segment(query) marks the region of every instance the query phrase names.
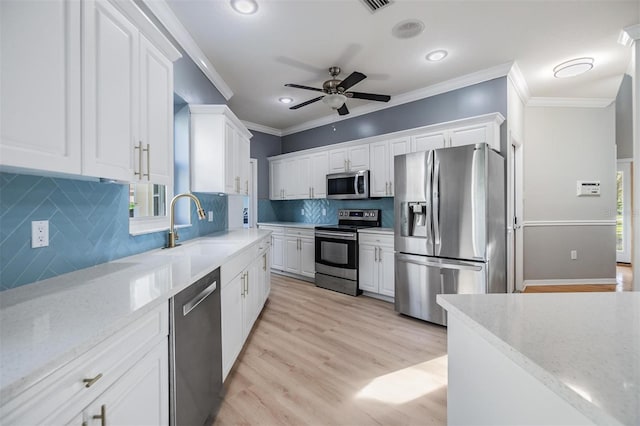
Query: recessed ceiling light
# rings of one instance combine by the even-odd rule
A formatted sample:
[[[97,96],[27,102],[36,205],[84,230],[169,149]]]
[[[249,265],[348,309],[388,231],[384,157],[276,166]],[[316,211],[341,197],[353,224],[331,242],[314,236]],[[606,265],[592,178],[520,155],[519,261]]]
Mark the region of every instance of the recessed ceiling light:
[[[239,13],[244,14],[252,14],[256,12],[258,8],[258,3],[254,0],[230,0],[230,3],[233,9]]]
[[[284,104],[289,104],[293,102],[293,99],[290,97],[281,97],[280,99],[279,97],[279,102],[283,103]]]
[[[403,39],[411,38],[417,36],[424,30],[425,26],[423,22],[419,20],[415,19],[409,19],[400,22],[395,25],[392,29],[392,33],[395,37]]]
[[[553,69],[554,75],[557,78],[562,78],[573,77],[586,72],[592,69],[594,65],[594,58],[585,57],[583,58],[579,58],[564,62],[558,65]]]
[[[430,61],[439,61],[445,58],[448,54],[449,53],[445,50],[435,50],[426,55],[426,59]]]

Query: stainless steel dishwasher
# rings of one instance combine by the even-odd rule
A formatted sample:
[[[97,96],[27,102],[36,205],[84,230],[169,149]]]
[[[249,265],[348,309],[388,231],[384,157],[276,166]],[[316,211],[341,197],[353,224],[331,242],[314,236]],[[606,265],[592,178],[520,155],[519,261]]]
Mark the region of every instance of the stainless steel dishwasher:
[[[210,425],[215,418],[222,399],[222,361],[221,336],[220,272],[218,268],[177,294],[172,299],[170,333],[171,379],[170,414],[171,424],[175,426],[195,426]]]

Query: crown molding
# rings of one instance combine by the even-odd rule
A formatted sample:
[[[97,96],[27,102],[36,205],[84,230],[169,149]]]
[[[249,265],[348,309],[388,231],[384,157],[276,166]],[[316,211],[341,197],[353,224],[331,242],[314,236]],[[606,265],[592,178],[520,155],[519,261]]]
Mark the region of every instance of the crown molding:
[[[253,135],[249,131],[244,125],[244,124],[233,112],[227,105],[223,104],[218,105],[214,104],[189,104],[189,110],[192,115],[202,114],[209,115],[223,115],[235,125],[236,129],[246,137],[250,139]]]
[[[241,121],[248,129],[280,137],[282,136],[282,131],[279,129],[247,121],[241,119]]]
[[[508,74],[508,77],[511,81],[518,95],[525,106],[531,97],[531,95],[527,83],[517,63],[518,62],[514,62]]]
[[[497,78],[507,76],[513,65],[513,62],[507,63],[469,74],[399,95],[393,96],[388,103],[371,103],[351,109],[350,114],[346,116],[337,116],[333,114],[283,129],[282,136],[290,135],[295,133],[367,114],[433,96],[487,81]]]
[[[619,43],[627,47],[631,46],[635,40],[640,40],[640,24],[634,24],[636,25],[629,26],[622,29],[619,35],[618,39],[618,43]]]
[[[594,108],[605,108],[611,105],[614,101],[614,99],[604,98],[564,98],[542,97],[531,97],[525,106],[530,107],[571,107]]]
[[[205,75],[214,85],[221,94],[228,100],[233,96],[233,92],[230,88],[218,73],[212,64],[200,48],[187,30],[178,19],[168,5],[165,0],[142,0],[177,42]]]

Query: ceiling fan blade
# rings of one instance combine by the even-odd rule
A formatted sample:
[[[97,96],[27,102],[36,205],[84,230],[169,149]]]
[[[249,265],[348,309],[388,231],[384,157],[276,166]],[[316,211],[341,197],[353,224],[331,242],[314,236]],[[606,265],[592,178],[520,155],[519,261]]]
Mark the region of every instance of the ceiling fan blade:
[[[293,110],[294,110],[310,104],[316,102],[320,100],[324,97],[324,95],[318,97],[299,104],[291,107],[288,109]]]
[[[390,96],[388,95],[373,94],[369,93],[355,92],[349,92],[345,94],[349,97],[357,99],[373,100],[374,101],[387,102],[390,100]]]
[[[345,115],[349,114],[349,111],[346,105],[346,103],[345,103],[338,109],[337,110],[339,115]]]
[[[302,85],[294,84],[285,84],[286,87],[291,87],[301,89],[311,90],[315,91],[324,92],[324,90],[323,89],[306,86]]]
[[[352,73],[346,78],[342,81],[338,87],[344,89],[345,91],[366,78],[366,75],[356,71]]]

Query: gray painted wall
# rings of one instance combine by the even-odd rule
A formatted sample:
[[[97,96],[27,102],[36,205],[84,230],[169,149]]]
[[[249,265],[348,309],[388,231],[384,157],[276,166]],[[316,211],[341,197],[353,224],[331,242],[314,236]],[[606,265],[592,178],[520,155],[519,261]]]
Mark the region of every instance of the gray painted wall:
[[[496,79],[390,108],[307,130],[282,137],[282,152],[286,153],[384,134],[407,129],[444,122],[488,113],[499,112],[507,117],[507,77],[501,77]]]
[[[616,211],[615,199],[615,122],[614,105],[607,108],[577,108],[527,107],[525,114],[524,195],[524,215],[525,223],[533,221],[568,221],[562,226],[525,226],[524,239],[524,280],[588,279],[601,278],[615,279],[616,272],[615,253],[615,225],[597,225],[581,226],[571,225],[572,221],[582,220],[587,221],[614,220]],[[601,184],[601,195],[592,197],[577,197],[575,182],[579,180],[598,180]],[[578,250],[578,260],[570,260],[570,250]]]
[[[250,157],[258,160],[258,199],[269,199],[269,164],[267,158],[281,153],[281,137],[251,130],[253,136],[250,141]]]
[[[633,158],[633,119],[632,96],[632,77],[626,74],[623,77],[615,102],[616,111],[615,124],[617,152],[617,159]]]

